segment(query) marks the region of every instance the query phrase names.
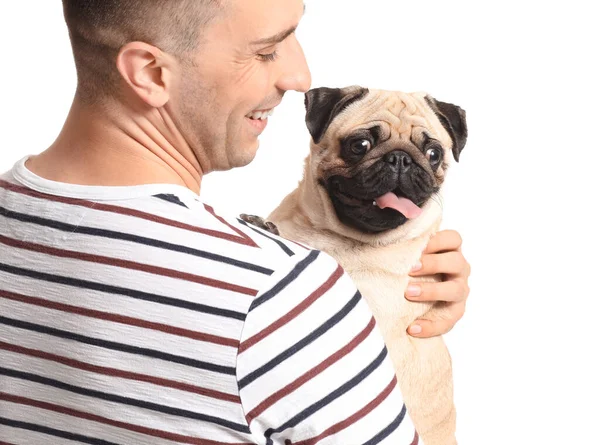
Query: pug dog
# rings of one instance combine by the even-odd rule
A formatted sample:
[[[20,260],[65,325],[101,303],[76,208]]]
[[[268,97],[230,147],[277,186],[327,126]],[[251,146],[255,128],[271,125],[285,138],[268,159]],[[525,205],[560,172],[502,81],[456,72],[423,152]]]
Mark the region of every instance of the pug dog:
[[[316,88],[305,94],[306,123],[312,139],[303,177],[299,184],[266,219],[243,215],[243,219],[289,239],[326,252],[336,259],[351,277],[370,306],[385,340],[407,408],[424,445],[450,445],[456,443],[451,358],[442,338],[414,338],[407,334],[407,327],[418,318],[445,317],[444,303],[408,302],[404,297],[411,269],[419,260],[431,236],[438,231],[442,216],[441,191],[451,159],[458,161],[467,139],[466,114],[460,107],[439,101],[426,94],[376,90],[354,86],[345,88]],[[425,277],[423,281],[438,280],[442,277]]]

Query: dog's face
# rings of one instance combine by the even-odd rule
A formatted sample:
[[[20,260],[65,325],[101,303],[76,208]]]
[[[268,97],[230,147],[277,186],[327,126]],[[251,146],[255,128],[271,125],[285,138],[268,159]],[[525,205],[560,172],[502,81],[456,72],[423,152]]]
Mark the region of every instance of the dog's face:
[[[349,87],[342,89],[316,88],[306,94],[306,122],[312,137],[310,167],[315,178],[325,190],[340,221],[344,224],[365,233],[374,234],[396,228],[420,216],[423,208],[441,188],[449,162],[453,156],[457,162],[466,142],[467,130],[464,111],[455,105],[439,102],[427,95],[365,89],[360,87]]]

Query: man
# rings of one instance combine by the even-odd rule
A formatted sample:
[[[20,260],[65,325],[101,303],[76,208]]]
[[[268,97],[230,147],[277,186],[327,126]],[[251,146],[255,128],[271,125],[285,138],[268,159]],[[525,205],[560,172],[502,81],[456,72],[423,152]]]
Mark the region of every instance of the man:
[[[0,443],[13,445],[78,443],[99,444],[314,444],[323,441],[342,444],[411,443],[415,436],[395,382],[394,372],[370,312],[350,280],[329,256],[224,219],[199,199],[202,178],[207,173],[246,165],[254,158],[269,110],[277,106],[287,90],[308,91],[311,77],[294,32],[305,10],[301,0],[62,0],[78,72],[77,93],[63,130],[53,145],[41,154],[22,160],[0,179]],[[432,241],[416,274],[444,273],[447,281],[423,286],[406,298],[449,301],[454,320],[421,320],[409,330],[415,336],[444,334],[461,317],[468,293],[469,266],[460,252],[461,239],[455,232],[442,232]]]

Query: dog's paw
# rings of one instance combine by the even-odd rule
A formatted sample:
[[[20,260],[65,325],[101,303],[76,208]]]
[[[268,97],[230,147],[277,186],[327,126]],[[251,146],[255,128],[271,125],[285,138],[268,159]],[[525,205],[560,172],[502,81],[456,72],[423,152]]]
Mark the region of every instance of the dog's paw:
[[[275,235],[279,235],[279,231],[274,223],[265,220],[264,218],[254,215],[241,214],[239,218],[246,222],[262,229],[266,230]]]

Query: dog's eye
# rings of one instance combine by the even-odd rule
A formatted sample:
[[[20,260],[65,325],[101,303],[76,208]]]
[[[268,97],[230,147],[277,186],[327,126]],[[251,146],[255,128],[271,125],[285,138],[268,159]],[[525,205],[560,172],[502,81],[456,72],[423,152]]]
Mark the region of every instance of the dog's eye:
[[[367,139],[361,139],[355,141],[351,143],[350,147],[352,152],[357,155],[364,155],[371,147],[371,142]]]
[[[440,149],[438,148],[432,148],[428,150],[427,149],[426,156],[432,166],[436,165],[440,162],[442,157],[442,153]]]

